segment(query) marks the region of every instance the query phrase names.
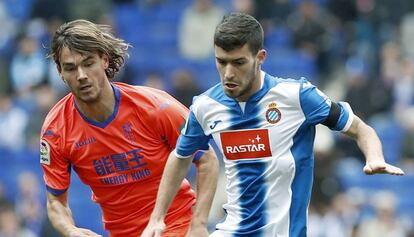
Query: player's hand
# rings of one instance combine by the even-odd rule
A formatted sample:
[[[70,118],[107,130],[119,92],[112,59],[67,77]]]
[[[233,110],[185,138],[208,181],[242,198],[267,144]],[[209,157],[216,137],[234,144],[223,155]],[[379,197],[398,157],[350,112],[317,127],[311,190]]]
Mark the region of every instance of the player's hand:
[[[204,225],[191,225],[189,230],[186,236],[187,237],[208,237],[209,235],[208,230],[207,232],[207,227]]]
[[[152,221],[151,218],[148,224],[141,235],[141,237],[161,237],[162,234],[166,228],[166,226],[164,222],[162,221]]]
[[[399,168],[395,166],[389,164],[383,161],[373,161],[371,162],[367,162],[363,169],[363,170],[367,175],[380,174],[402,175],[404,175],[404,172]]]
[[[75,227],[74,229],[70,230],[67,237],[102,237],[102,235],[100,235],[90,230],[82,228],[79,228]]]

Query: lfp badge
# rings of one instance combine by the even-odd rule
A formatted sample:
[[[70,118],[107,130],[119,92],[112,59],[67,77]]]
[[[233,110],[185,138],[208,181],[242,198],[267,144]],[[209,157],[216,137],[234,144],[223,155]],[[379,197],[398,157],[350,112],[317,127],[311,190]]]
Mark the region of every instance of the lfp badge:
[[[47,141],[42,139],[41,138],[40,145],[40,162],[41,164],[50,165],[51,160],[50,157],[50,147]]]
[[[277,108],[277,104],[274,102],[273,102],[268,105],[268,108],[266,112],[266,118],[269,123],[274,124],[275,124],[280,121],[281,117],[281,113],[279,109]]]

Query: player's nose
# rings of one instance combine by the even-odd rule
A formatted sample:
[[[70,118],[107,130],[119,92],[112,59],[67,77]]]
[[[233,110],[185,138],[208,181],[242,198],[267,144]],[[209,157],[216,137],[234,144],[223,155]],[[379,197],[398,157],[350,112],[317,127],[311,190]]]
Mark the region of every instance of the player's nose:
[[[87,75],[85,71],[82,67],[78,67],[77,80],[82,80],[87,79]]]
[[[235,77],[234,70],[234,69],[231,65],[227,65],[224,70],[224,77],[226,80],[231,79]]]

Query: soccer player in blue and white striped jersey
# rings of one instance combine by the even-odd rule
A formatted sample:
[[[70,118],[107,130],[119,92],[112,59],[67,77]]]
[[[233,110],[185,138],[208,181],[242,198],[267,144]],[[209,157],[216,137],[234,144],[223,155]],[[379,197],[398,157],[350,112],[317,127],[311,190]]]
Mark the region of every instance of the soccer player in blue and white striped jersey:
[[[298,80],[277,78],[261,70],[261,66],[266,57],[266,52],[263,48],[263,30],[258,21],[249,15],[238,13],[234,13],[225,17],[216,29],[214,38],[216,63],[221,82],[193,100],[190,114],[178,140],[175,151],[171,154],[162,178],[157,198],[157,202],[144,236],[160,236],[163,230],[163,219],[169,205],[191,162],[191,155],[198,150],[208,149],[208,141],[213,138],[223,155],[227,180],[227,202],[224,206],[227,215],[224,221],[218,224],[210,237],[306,237],[307,211],[310,200],[313,175],[313,147],[316,124],[322,124],[333,130],[341,131],[355,139],[366,158],[366,164],[363,171],[367,174],[385,173],[395,175],[404,175],[402,170],[385,162],[380,141],[374,130],[353,113],[348,103],[331,101],[326,95],[305,79]],[[188,236],[208,236],[207,230],[192,230]]]

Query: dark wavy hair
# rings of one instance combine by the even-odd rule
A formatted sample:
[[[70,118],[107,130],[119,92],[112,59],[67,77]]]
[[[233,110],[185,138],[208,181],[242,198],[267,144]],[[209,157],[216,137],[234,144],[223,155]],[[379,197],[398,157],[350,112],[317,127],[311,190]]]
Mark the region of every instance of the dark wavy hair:
[[[124,40],[117,38],[112,34],[110,26],[106,25],[95,24],[89,21],[80,19],[69,22],[62,25],[57,29],[53,37],[50,47],[48,57],[53,58],[53,59],[57,66],[59,71],[61,70],[60,60],[60,56],[63,48],[66,47],[73,51],[83,54],[90,52],[95,52],[101,55],[107,55],[109,58],[109,66],[106,70],[106,74],[109,79],[113,78],[123,65],[128,54],[127,51],[130,46],[129,44],[124,42]]]

